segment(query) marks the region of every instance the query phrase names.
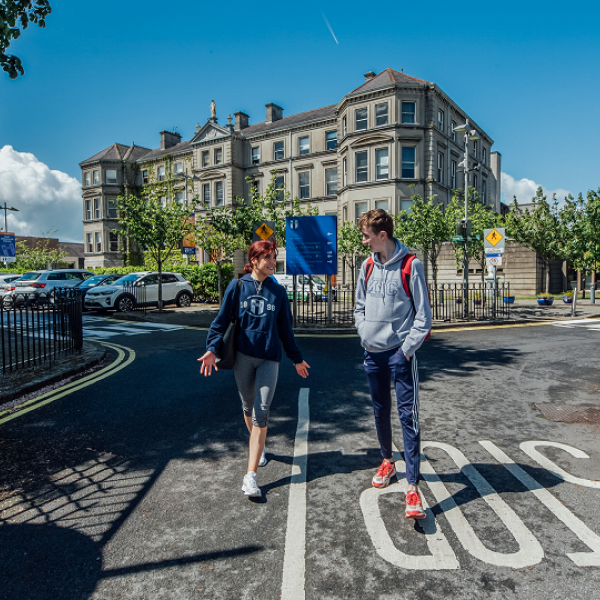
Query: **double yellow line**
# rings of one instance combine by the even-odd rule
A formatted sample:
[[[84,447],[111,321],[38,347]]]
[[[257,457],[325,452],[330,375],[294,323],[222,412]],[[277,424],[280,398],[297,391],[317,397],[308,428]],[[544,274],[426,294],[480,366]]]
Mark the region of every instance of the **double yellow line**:
[[[98,371],[76,381],[37,397],[29,400],[19,406],[15,413],[10,410],[0,412],[0,425],[56,400],[89,386],[112,375],[131,364],[135,359],[135,351],[127,347],[106,342],[98,342],[101,344],[116,351],[117,355],[116,359],[109,365]]]

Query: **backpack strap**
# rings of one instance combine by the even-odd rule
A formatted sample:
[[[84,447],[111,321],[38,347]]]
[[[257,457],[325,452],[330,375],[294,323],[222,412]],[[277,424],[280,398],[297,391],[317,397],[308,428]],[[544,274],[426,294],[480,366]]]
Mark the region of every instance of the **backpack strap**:
[[[367,259],[366,263],[365,272],[365,284],[367,283],[370,276],[371,276],[374,266],[374,262],[372,256],[371,256]]]
[[[410,287],[410,283],[412,263],[416,256],[413,254],[406,254],[403,259],[401,269],[401,274],[402,282],[405,292],[409,298],[413,301],[411,292]],[[414,301],[413,304],[414,307]]]

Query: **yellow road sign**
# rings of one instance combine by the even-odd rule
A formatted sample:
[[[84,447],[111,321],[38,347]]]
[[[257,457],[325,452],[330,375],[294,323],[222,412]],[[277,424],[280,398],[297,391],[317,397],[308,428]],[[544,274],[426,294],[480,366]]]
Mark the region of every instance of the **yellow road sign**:
[[[262,239],[266,240],[272,236],[274,232],[272,228],[265,222],[264,222],[259,225],[259,227],[255,230],[255,234]]]
[[[495,246],[504,239],[504,235],[500,233],[497,229],[492,229],[492,231],[487,235],[485,239],[493,246]]]

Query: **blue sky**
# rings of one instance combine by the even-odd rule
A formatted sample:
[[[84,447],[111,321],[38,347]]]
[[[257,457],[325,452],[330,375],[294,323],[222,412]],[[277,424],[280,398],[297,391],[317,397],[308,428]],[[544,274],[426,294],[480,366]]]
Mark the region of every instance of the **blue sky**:
[[[50,201],[59,194],[71,194],[65,206],[74,206],[74,184],[53,171],[81,180],[78,163],[115,142],[158,147],[160,130],[177,127],[185,139],[192,137],[196,123],[206,122],[211,99],[215,100],[220,123],[239,109],[249,113],[251,122],[264,121],[266,102],[279,103],[288,115],[335,103],[364,81],[363,73],[389,67],[436,83],[495,140],[494,149],[501,152],[505,192],[517,193],[521,202],[528,199],[538,184],[551,191],[579,193],[600,187],[597,167],[600,124],[596,109],[600,88],[600,40],[594,28],[600,14],[600,2],[574,0],[567,5],[553,1],[453,2],[431,0],[427,5],[403,2],[375,5],[351,0],[295,3],[196,2],[184,0],[172,3],[135,0],[50,0],[53,8],[45,29],[30,26],[9,50],[23,59],[26,75],[15,81],[0,73],[0,198],[23,210],[13,214],[13,228],[39,235],[41,226],[57,228],[60,238],[82,239],[81,206],[70,220]],[[57,186],[52,193],[39,191],[42,185]],[[331,34],[322,15],[326,16],[338,41]],[[23,169],[23,177],[15,180],[14,170]]]

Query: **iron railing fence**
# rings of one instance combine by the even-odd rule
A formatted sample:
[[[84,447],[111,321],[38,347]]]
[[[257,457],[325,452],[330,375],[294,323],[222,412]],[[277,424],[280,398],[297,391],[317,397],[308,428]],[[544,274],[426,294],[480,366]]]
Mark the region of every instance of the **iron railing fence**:
[[[464,283],[440,283],[435,286],[429,283],[429,293],[433,319],[438,321],[481,320],[504,320],[510,317],[510,300],[504,300],[510,297],[510,284],[505,282],[497,282],[495,289],[492,282],[474,282],[468,284],[467,294],[464,293]]]
[[[147,301],[146,286],[143,281],[125,281],[123,284],[123,290],[126,303],[128,298],[130,301],[124,311],[124,312],[133,311],[137,311],[142,313],[145,315],[147,311]]]
[[[50,364],[58,358],[81,351],[83,344],[82,302],[80,290],[71,288],[61,288],[48,292],[24,293],[12,293],[10,302],[0,301],[0,342],[2,374],[46,364]]]
[[[490,282],[483,283],[473,282],[468,284],[468,294],[463,294],[463,283],[441,283],[436,286],[429,284],[430,301],[434,321],[489,320],[504,320],[510,317],[510,304],[503,299],[510,296],[510,285],[498,282],[495,290]],[[350,284],[342,284],[334,288],[331,307],[328,302],[327,293],[311,293],[309,287],[305,290],[297,290],[295,300],[292,293],[289,289],[288,296],[292,304],[293,321],[294,327],[352,327],[354,323],[354,313],[356,294],[355,287]]]

